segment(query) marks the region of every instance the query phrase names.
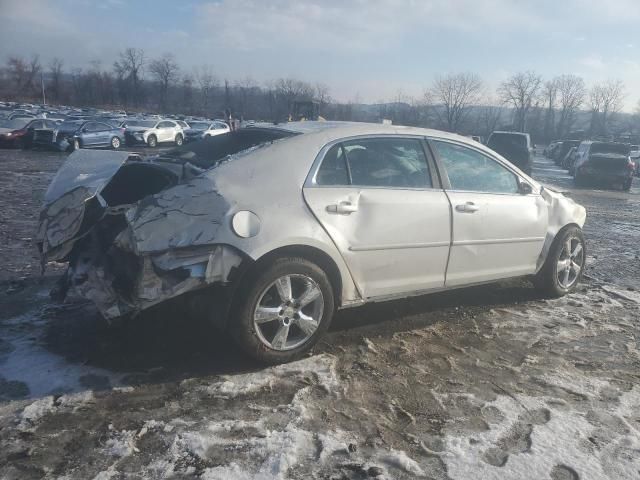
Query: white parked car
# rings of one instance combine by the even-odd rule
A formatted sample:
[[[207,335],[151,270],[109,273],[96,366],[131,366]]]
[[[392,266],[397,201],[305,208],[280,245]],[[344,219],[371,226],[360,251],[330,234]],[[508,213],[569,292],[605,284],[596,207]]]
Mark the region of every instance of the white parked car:
[[[184,131],[185,135],[185,141],[192,141],[206,138],[230,132],[230,128],[225,122],[217,121],[193,121],[189,123],[190,128]]]
[[[170,120],[146,120],[134,120],[126,121],[124,125],[127,144],[133,145],[143,143],[151,147],[155,147],[160,143],[170,142],[179,146],[183,144],[184,140],[184,133],[182,128],[176,121]]]
[[[271,363],[288,361],[305,354],[328,328],[336,309],[524,276],[549,295],[559,296],[574,291],[582,275],[586,256],[582,229],[586,210],[568,197],[540,185],[498,154],[471,139],[441,131],[376,124],[329,122],[299,122],[278,126],[246,128],[195,146],[190,153],[187,146],[149,162],[122,152],[74,152],[64,164],[47,191],[38,236],[43,261],[69,261],[68,285],[95,303],[105,317],[112,318],[135,313],[182,294],[220,326],[229,330],[242,348],[257,359]]]

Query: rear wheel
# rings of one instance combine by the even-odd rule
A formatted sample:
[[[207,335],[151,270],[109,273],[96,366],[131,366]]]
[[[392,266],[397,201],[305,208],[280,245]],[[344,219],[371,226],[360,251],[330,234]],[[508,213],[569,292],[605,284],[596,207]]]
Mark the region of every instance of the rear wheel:
[[[537,288],[546,294],[555,297],[563,296],[574,291],[582,277],[586,259],[585,243],[582,231],[578,226],[571,226],[559,232],[553,242],[544,265],[534,279],[534,283]]]
[[[147,140],[147,143],[149,147],[154,148],[157,146],[157,137],[154,135],[150,135]]]
[[[113,137],[110,143],[112,148],[115,149],[119,149],[121,145],[121,142],[119,138],[117,137]]]
[[[177,134],[175,138],[175,145],[180,146],[183,144],[183,138],[181,134]]]
[[[241,348],[249,355],[261,362],[271,364],[289,362],[302,356],[314,346],[320,336],[328,329],[334,313],[334,296],[332,287],[326,273],[317,265],[302,258],[277,258],[265,269],[260,269],[249,275],[240,293],[229,328],[231,333]]]

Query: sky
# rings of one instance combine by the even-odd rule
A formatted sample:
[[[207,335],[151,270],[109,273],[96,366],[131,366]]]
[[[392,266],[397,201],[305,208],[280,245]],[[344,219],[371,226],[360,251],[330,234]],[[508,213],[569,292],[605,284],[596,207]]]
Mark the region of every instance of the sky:
[[[0,0],[0,62],[10,55],[30,56],[37,52],[45,64],[55,56],[62,58],[67,69],[86,67],[90,61],[99,60],[106,69],[111,67],[119,51],[127,47],[143,48],[148,59],[172,52],[184,73],[202,65],[209,65],[219,79],[238,80],[249,77],[258,83],[285,76],[328,85],[332,97],[341,101],[378,102],[404,97],[421,98],[424,91],[437,75],[470,71],[482,76],[489,96],[500,82],[517,71],[534,70],[547,78],[566,73],[581,75],[589,85],[609,79],[622,79],[626,85],[625,111],[633,111],[640,101],[640,0],[269,0]]]

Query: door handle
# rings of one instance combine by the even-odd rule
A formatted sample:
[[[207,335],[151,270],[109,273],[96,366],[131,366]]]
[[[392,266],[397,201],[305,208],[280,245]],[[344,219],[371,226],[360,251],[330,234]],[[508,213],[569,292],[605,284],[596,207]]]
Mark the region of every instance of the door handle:
[[[358,206],[353,204],[348,201],[344,201],[337,204],[333,204],[326,207],[327,212],[332,213],[343,214],[347,215],[358,211]]]
[[[479,210],[479,207],[477,206],[472,202],[467,202],[464,204],[460,204],[455,207],[456,211],[463,213],[473,213]]]

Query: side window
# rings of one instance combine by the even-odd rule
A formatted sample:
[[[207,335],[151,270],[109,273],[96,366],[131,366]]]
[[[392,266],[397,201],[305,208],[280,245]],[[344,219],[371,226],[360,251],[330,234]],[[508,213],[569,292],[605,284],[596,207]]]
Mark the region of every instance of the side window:
[[[158,127],[159,128],[171,128],[172,126],[170,122],[166,121],[161,121],[163,122],[159,122]]]
[[[97,125],[95,122],[89,122],[85,124],[83,128],[86,132],[94,132],[98,130]]]
[[[396,138],[378,138],[347,141],[343,145],[353,185],[397,188],[426,187],[432,187],[431,178],[421,141],[416,139]]]
[[[316,184],[330,186],[346,186],[350,184],[344,151],[340,144],[336,144],[326,153],[319,169],[316,175]]]
[[[518,193],[518,181],[516,175],[493,159],[475,150],[463,146],[441,141],[432,141],[447,172],[452,189],[457,190],[496,193]]]
[[[114,127],[112,127],[104,123],[98,123],[97,126],[98,131],[105,131],[110,130]]]

